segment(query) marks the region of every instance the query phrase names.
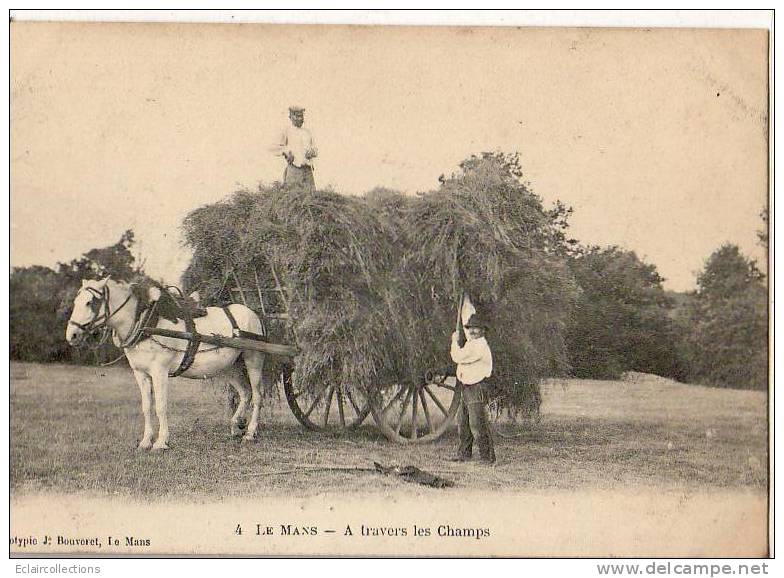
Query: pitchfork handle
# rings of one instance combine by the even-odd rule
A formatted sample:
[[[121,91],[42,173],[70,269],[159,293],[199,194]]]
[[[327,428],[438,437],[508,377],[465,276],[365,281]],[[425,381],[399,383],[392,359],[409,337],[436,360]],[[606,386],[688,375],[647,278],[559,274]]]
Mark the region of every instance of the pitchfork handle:
[[[462,312],[464,304],[465,298],[465,291],[463,291],[460,300],[457,312],[456,326],[456,330],[455,330],[458,335],[458,344],[462,347],[466,341],[462,321]]]

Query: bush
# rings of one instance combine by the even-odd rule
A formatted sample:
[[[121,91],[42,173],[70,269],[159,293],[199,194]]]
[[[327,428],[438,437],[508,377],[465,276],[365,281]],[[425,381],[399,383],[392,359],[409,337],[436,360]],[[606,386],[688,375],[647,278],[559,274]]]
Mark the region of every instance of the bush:
[[[623,372],[631,370],[680,379],[685,377],[685,362],[681,353],[683,328],[669,314],[673,304],[663,289],[662,280],[655,267],[640,260],[634,252],[612,247],[607,248],[589,247],[570,260],[570,267],[582,291],[569,324],[567,343],[574,375],[581,378],[618,379]]]

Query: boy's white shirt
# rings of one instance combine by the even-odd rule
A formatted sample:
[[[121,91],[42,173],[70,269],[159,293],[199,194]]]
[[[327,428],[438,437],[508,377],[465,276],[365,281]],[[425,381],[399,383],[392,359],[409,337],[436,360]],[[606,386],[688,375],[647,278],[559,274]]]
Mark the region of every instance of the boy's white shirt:
[[[457,377],[460,382],[466,385],[473,385],[492,375],[493,366],[492,353],[486,340],[485,337],[474,339],[468,338],[462,349],[457,342],[457,336],[453,334],[450,352],[453,361],[457,364]]]

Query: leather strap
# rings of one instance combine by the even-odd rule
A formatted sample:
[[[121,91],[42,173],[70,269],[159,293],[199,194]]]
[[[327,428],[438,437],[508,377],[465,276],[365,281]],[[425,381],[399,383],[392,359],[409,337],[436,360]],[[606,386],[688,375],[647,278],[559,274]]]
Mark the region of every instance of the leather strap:
[[[235,318],[231,312],[228,305],[222,308],[232,327],[232,337],[239,337],[240,330]]]
[[[195,323],[191,314],[185,306],[180,307],[186,327],[186,332],[190,333],[193,337],[189,341],[183,358],[178,368],[173,372],[168,373],[170,377],[177,377],[189,369],[194,362],[196,354],[201,343],[195,327]],[[175,299],[171,295],[170,298]]]
[[[230,322],[232,326],[232,336],[237,337],[259,341],[263,341],[265,338],[263,335],[245,331],[240,329],[233,315],[229,310],[229,306],[224,306],[223,310]]]

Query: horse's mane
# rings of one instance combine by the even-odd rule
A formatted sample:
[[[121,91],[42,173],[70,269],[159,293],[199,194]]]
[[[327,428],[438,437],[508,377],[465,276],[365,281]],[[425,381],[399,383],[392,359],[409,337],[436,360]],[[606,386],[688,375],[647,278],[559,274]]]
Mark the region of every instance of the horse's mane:
[[[130,288],[138,302],[140,310],[147,308],[151,302],[149,293],[151,288],[157,288],[161,291],[161,296],[158,300],[156,311],[159,316],[175,323],[182,317],[182,308],[175,297],[169,291],[167,287],[156,281],[145,276],[140,276],[130,283]]]

